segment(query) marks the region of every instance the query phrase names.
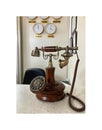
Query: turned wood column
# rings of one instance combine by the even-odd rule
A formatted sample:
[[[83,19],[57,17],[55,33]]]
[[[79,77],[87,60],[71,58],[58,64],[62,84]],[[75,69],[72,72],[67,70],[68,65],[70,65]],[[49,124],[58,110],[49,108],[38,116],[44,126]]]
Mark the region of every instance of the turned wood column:
[[[55,83],[54,75],[55,69],[54,67],[49,67],[51,68],[47,67],[46,70],[46,85],[50,87],[52,87]]]

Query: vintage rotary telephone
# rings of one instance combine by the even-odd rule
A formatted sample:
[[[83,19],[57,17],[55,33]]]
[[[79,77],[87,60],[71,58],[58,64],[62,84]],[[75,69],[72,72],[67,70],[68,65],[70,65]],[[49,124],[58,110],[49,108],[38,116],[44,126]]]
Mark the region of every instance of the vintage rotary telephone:
[[[40,55],[40,50],[43,54],[44,61],[45,59],[46,61],[49,57],[48,67],[47,65],[46,72],[46,77],[40,76],[37,77],[32,80],[30,86],[30,90],[34,93],[36,93],[37,98],[41,100],[46,101],[53,102],[58,101],[62,99],[67,95],[69,96],[69,104],[72,109],[78,112],[84,111],[85,109],[85,105],[81,100],[76,97],[72,95],[76,78],[77,71],[79,60],[78,54],[77,51],[78,50],[77,43],[77,32],[76,27],[77,27],[76,25],[73,31],[72,30],[70,41],[71,39],[71,46],[62,47],[56,46],[47,46],[39,48],[37,47],[35,47],[34,51],[33,49],[31,55],[39,57]],[[52,58],[56,60],[59,58],[59,52],[63,50],[64,51],[66,51],[62,54],[60,55],[65,59],[59,59],[59,67],[62,68],[67,65],[71,56],[76,55],[77,57],[77,59],[75,67],[73,79],[71,87],[70,93],[65,94],[64,92],[65,86],[61,82],[55,81],[54,76],[55,67],[53,67]],[[72,101],[72,98],[78,101],[82,106],[81,108],[78,108],[73,105],[71,99]],[[77,24],[77,17],[75,17],[74,22],[76,21]],[[73,21],[73,16],[72,19]]]

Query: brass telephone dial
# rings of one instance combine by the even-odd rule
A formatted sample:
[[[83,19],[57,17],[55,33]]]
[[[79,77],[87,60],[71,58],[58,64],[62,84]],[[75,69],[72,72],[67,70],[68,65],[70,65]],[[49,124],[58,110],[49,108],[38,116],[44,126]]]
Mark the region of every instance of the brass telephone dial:
[[[84,111],[85,109],[85,105],[81,100],[76,97],[72,95],[74,87],[77,71],[79,60],[78,54],[77,52],[78,48],[76,42],[77,33],[76,29],[76,27],[72,33],[71,39],[71,43],[72,41],[71,47],[67,46],[66,47],[52,46],[47,46],[39,48],[37,47],[36,46],[34,50],[32,50],[31,55],[39,57],[40,55],[40,50],[43,54],[44,61],[45,59],[46,61],[49,57],[48,65],[46,69],[46,77],[40,76],[37,77],[33,79],[30,85],[30,90],[34,93],[36,93],[37,98],[41,100],[46,101],[53,102],[58,101],[64,98],[66,94],[64,93],[65,86],[60,82],[56,81],[55,80],[54,75],[55,67],[53,67],[52,59],[58,60],[59,56],[59,52],[63,50],[64,51],[65,51],[61,56],[63,57],[63,61],[62,59],[59,59],[59,67],[62,68],[68,64],[69,60],[69,59],[74,53],[77,57],[77,59],[75,67],[73,79],[71,87],[70,93],[67,93],[68,96],[69,94],[69,104],[72,109],[78,112]],[[74,106],[73,105],[71,101],[72,98],[78,101],[82,106],[81,108],[77,108]],[[74,39],[73,37],[74,35]]]

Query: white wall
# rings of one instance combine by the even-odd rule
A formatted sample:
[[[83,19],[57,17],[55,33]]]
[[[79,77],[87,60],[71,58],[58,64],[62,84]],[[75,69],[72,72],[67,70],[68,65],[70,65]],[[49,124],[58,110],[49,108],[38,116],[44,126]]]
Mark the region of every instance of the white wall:
[[[77,42],[79,50],[78,48],[78,50],[80,62],[79,63],[77,76],[76,83],[77,87],[78,85],[82,85],[82,88],[84,86],[85,88],[85,17],[83,16],[84,17],[80,16],[82,17],[78,17],[78,28],[77,26],[78,30],[78,42]],[[69,67],[68,70],[68,75],[70,78],[70,82],[72,82],[72,79],[74,71],[75,64],[76,56],[75,56],[71,58],[68,66]]]
[[[32,48],[33,50],[35,46],[41,47],[42,46],[50,46],[54,45],[61,46],[66,46],[68,44],[69,28],[70,21],[70,17],[62,17],[61,19],[61,23],[55,23],[55,24],[57,27],[57,31],[54,35],[54,38],[48,38],[46,33],[45,32],[43,33],[41,38],[39,38],[35,37],[35,35],[33,31],[33,27],[34,23],[28,23],[28,18],[26,17],[22,17],[22,40],[23,62],[23,76],[26,69],[34,67],[34,68],[37,67],[45,69],[46,68],[48,64],[48,60],[46,61],[41,57],[43,56],[37,57],[32,57],[31,54]],[[66,78],[66,73],[67,67],[65,67],[62,69],[59,68],[58,59],[57,61],[53,60],[53,66],[55,66],[56,67],[55,76],[57,80],[65,80]],[[49,24],[51,21],[51,23],[53,22],[53,18],[51,16],[48,20]],[[41,18],[39,16],[36,20],[37,23],[41,22]],[[47,23],[43,23],[44,27],[46,24]]]
[[[57,29],[57,33],[56,33],[54,38],[48,38],[46,34],[44,33],[43,33],[41,38],[37,38],[34,36],[33,27],[34,23],[28,23],[28,18],[26,17],[22,17],[21,20],[22,26],[21,31],[22,29],[22,38],[21,42],[22,46],[23,64],[22,66],[23,70],[23,76],[25,71],[25,70],[29,68],[35,67],[39,67],[44,69],[47,67],[48,61],[49,60],[45,61],[42,57],[42,56],[38,58],[39,57],[32,57],[31,54],[32,48],[33,50],[35,46],[41,47],[42,45],[45,46],[52,45],[65,46],[67,45],[69,41],[68,36],[69,38],[69,25],[70,17],[62,17],[61,22],[62,23],[56,23]],[[80,61],[78,71],[77,84],[79,84],[85,86],[85,17],[78,17],[78,43],[79,51],[78,49]],[[53,64],[56,68],[56,70],[55,75],[57,80],[65,80],[68,74],[68,78],[70,79],[70,83],[72,80],[75,63],[75,61],[76,57],[74,56],[71,58],[70,58],[68,66],[68,72],[67,71],[67,67],[65,67],[62,69],[59,68],[58,61],[53,60]],[[52,18],[51,19],[50,17],[49,22],[52,22]],[[40,20],[40,18],[38,18],[37,21],[38,23]],[[44,26],[46,25],[45,23]]]

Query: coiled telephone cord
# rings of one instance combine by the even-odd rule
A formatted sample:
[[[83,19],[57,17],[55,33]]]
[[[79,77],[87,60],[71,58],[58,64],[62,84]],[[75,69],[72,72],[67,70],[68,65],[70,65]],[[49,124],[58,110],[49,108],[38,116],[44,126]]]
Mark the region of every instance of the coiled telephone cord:
[[[71,88],[70,93],[66,93],[69,97],[68,104],[69,102],[69,105],[74,111],[81,112],[85,110],[85,103],[81,100],[78,98],[74,96],[73,97],[73,92],[76,78],[78,66],[80,60],[78,56],[78,53],[76,53],[77,57],[77,59],[75,67],[73,79]],[[83,106],[80,108],[75,107],[72,103],[72,98],[77,101]]]

